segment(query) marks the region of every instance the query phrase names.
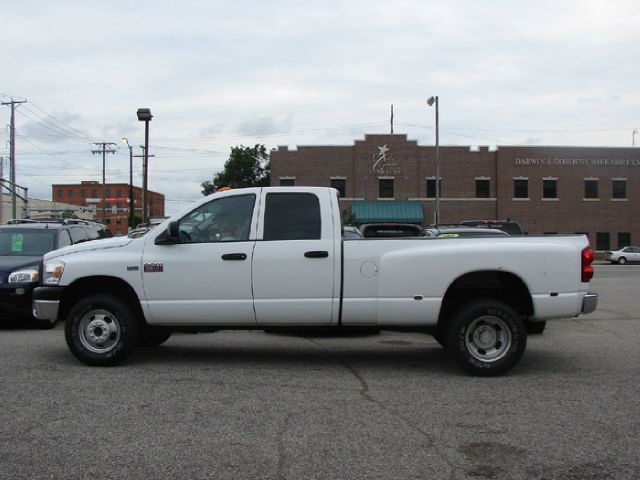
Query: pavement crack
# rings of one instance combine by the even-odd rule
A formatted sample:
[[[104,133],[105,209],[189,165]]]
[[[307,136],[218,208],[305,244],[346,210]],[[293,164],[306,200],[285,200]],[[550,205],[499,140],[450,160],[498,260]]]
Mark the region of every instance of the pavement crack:
[[[368,383],[358,371],[338,354],[336,352],[329,350],[320,344],[307,337],[305,337],[309,342],[333,356],[337,362],[351,373],[358,381],[361,387],[359,391],[359,395],[369,402],[374,404],[393,417],[401,421],[406,425],[415,431],[428,441],[428,447],[434,447],[435,443],[431,435],[423,430],[401,414],[387,405],[383,402],[373,397],[370,393]]]

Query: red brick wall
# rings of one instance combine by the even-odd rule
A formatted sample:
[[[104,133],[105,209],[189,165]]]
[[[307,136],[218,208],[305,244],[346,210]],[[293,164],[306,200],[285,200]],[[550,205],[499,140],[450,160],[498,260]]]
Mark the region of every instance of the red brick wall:
[[[549,232],[566,233],[587,232],[595,247],[595,232],[609,232],[612,248],[617,248],[617,233],[630,231],[632,243],[640,244],[640,227],[636,218],[640,200],[640,148],[556,147],[499,147],[496,152],[484,147],[474,150],[461,146],[440,146],[442,187],[440,207],[442,223],[452,223],[467,219],[510,218],[519,222],[528,233],[535,234]],[[272,185],[279,185],[279,177],[295,177],[295,185],[328,186],[332,176],[346,177],[346,197],[374,201],[378,199],[378,177],[391,175],[394,179],[394,200],[419,199],[422,203],[426,223],[432,222],[435,200],[426,198],[426,177],[435,177],[435,146],[420,146],[403,135],[366,135],[364,140],[357,140],[353,146],[306,146],[292,151],[283,146],[271,153]],[[542,200],[542,177],[558,177],[558,201]],[[529,200],[513,200],[513,177],[528,177]],[[599,201],[584,201],[584,178],[599,178]],[[627,200],[622,201],[611,200],[612,178],[626,178]],[[490,178],[490,199],[475,199],[475,180],[478,176]],[[387,161],[381,173],[372,168],[381,151],[384,146]],[[340,202],[347,209],[351,200]],[[525,159],[534,159],[528,165]]]

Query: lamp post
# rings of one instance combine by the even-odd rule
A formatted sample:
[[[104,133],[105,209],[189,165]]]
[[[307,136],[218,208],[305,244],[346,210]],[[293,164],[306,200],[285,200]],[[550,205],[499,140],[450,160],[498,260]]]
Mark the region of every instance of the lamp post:
[[[139,108],[137,111],[138,120],[145,122],[145,141],[143,173],[143,202],[142,223],[146,223],[148,220],[148,213],[147,209],[148,201],[148,174],[149,130],[149,123],[153,117],[149,108]]]
[[[129,180],[129,205],[128,226],[132,228],[135,226],[133,225],[134,219],[134,206],[133,183],[133,148],[126,137],[122,137],[122,141],[126,144],[129,150],[130,177]]]
[[[635,147],[635,136],[638,132],[639,133],[637,129],[634,129],[632,133],[632,147]]]
[[[428,106],[433,106],[435,103],[435,135],[436,157],[436,181],[435,179],[436,195],[435,220],[436,225],[440,223],[440,167],[439,144],[439,100],[438,96],[431,96],[427,101]]]

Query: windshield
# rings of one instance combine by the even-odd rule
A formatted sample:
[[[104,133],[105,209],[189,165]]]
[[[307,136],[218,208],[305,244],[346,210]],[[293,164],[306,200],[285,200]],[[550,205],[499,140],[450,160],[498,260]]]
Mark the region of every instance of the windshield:
[[[0,255],[5,256],[41,256],[54,248],[55,231],[51,230],[18,230],[13,229],[9,230],[0,231]]]

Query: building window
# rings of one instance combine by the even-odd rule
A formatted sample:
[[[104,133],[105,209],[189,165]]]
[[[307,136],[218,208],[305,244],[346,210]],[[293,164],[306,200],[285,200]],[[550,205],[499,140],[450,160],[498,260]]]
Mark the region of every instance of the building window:
[[[342,198],[346,197],[346,179],[342,178],[341,179],[337,178],[332,178],[334,179],[330,179],[330,184],[331,188],[338,190],[340,198],[341,197]]]
[[[543,179],[543,198],[554,199],[558,198],[557,195],[557,179]]]
[[[122,191],[119,187],[116,191],[116,197],[120,198],[122,195]]]
[[[436,198],[436,183],[435,176],[434,178],[430,178],[426,180],[426,198]],[[440,177],[438,188],[439,187],[440,198],[441,196],[442,198],[442,180]]]
[[[378,198],[394,198],[394,179],[379,179],[379,193]]]
[[[80,195],[83,199],[84,198],[86,197],[86,193],[85,189],[81,189],[80,191]]]
[[[68,198],[69,197],[73,197],[74,190],[73,189],[69,189],[67,193]]]
[[[528,179],[514,179],[514,198],[529,198],[528,189]]]
[[[596,250],[600,251],[609,250],[610,246],[610,234],[607,232],[597,232],[596,235]]]
[[[58,191],[57,189],[56,195],[58,198],[62,198],[63,194],[63,190],[59,189]]]
[[[281,178],[280,181],[280,186],[285,187],[295,186],[295,179],[293,178]]]
[[[598,199],[598,180],[594,179],[587,179],[584,183],[585,188],[584,191],[584,199]]]
[[[107,197],[111,197],[111,192],[110,188],[106,188],[105,192],[105,196]]]
[[[618,242],[618,248],[622,248],[631,245],[631,234],[628,232],[619,232],[617,236]]]
[[[97,189],[93,189],[91,190],[92,198],[97,198]]]
[[[476,198],[490,198],[490,179],[481,178],[475,179]]]
[[[612,199],[626,199],[626,180],[622,179],[613,179],[612,182]]]

